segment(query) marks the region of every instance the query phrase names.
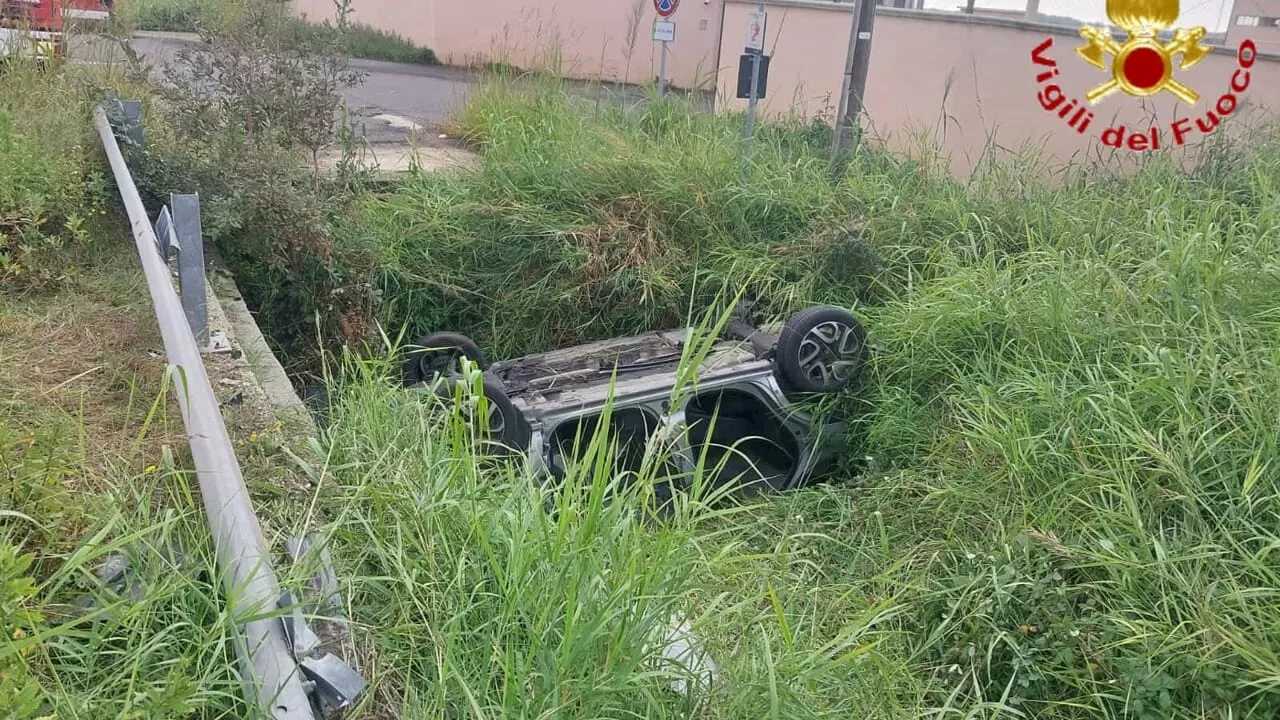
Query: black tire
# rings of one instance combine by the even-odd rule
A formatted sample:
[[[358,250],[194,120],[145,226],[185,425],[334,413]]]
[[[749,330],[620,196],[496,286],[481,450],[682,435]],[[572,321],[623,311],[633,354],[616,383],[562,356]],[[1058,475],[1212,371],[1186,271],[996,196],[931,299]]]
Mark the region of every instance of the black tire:
[[[800,394],[837,392],[848,386],[860,367],[866,341],[865,331],[850,312],[841,308],[830,306],[819,306],[806,309],[793,316],[782,328],[776,348],[774,362],[775,374],[786,391]]]
[[[489,421],[485,440],[498,455],[528,450],[531,439],[531,431],[528,423],[506,394],[505,388],[499,379],[486,376],[483,380],[483,392],[487,400]],[[452,402],[455,397],[455,388],[464,381],[458,377],[452,377],[436,385],[436,394],[446,402]]]
[[[480,348],[474,341],[462,334],[447,332],[436,332],[423,337],[415,343],[414,349],[406,355],[403,364],[403,381],[406,386],[422,382],[430,382],[436,375],[456,373],[459,369],[458,357],[465,357],[479,366],[483,370],[488,368],[488,362]]]

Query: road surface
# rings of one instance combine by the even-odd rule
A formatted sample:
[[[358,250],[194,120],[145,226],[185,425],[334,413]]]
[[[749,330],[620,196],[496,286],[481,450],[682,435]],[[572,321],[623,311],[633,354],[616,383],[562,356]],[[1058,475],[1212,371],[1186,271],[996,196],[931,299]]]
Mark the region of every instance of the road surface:
[[[415,144],[427,147],[454,147],[453,143],[439,138],[450,117],[465,101],[475,76],[466,70],[447,67],[411,65],[351,58],[350,66],[364,75],[363,83],[343,91],[353,125],[372,145],[407,143],[416,131]],[[193,34],[140,32],[129,40],[130,46],[157,72],[162,72],[165,64],[175,61],[181,49],[199,43]],[[109,40],[91,36],[79,36],[68,52],[73,62],[112,64],[124,61],[122,50]]]

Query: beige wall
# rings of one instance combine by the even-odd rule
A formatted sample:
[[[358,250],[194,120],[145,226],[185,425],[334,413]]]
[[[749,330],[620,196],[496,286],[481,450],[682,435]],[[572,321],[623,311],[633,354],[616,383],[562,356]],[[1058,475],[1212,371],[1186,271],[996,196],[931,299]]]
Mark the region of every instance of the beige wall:
[[[659,63],[658,44],[652,41],[652,24],[657,17],[651,0],[456,0],[353,0],[354,21],[394,31],[432,49],[447,64],[467,65],[503,60],[522,67],[543,67],[555,61],[565,74],[577,78],[646,83],[656,79]],[[673,19],[677,26],[676,41],[668,45],[668,81],[680,87],[714,86],[716,54],[723,0],[684,0]],[[333,16],[332,0],[293,0],[297,12],[315,20]],[[633,36],[632,51],[628,62],[627,45]]]
[[[1174,119],[1201,116],[1229,87],[1236,64],[1234,53],[1215,54],[1176,76],[1204,96],[1193,110],[1166,96],[1141,100],[1117,94],[1094,106],[1095,118],[1084,136],[1041,107],[1031,51],[1055,31],[1010,19],[881,8],[877,15],[865,106],[872,134],[895,147],[910,145],[921,132],[943,142],[957,172],[964,175],[991,144],[1004,148],[1041,147],[1056,159],[1088,159],[1109,151],[1099,143],[1098,134],[1113,124],[1150,129],[1154,118],[1163,128],[1167,147]],[[577,78],[651,82],[657,73],[657,49],[650,36],[654,13],[651,0],[456,0],[355,0],[355,20],[397,32],[435,50],[445,62],[456,64],[503,60],[525,67],[544,65],[549,49],[559,47],[563,72]],[[785,113],[832,118],[839,100],[853,7],[824,0],[767,0],[769,15],[766,50],[772,55],[769,94],[761,105],[766,116]],[[669,52],[668,77],[676,86],[693,87],[701,79],[718,91],[718,107],[741,109],[746,102],[734,99],[737,65],[744,41],[746,13],[756,4],[753,0],[684,0],[675,17],[678,37]],[[1058,30],[1048,54],[1059,64],[1057,82],[1070,98],[1078,98],[1109,75],[1079,60],[1073,50],[1082,43],[1077,34]],[[1258,59],[1242,113],[1280,112],[1280,57]],[[298,11],[315,19],[331,16],[331,0],[293,0]],[[629,71],[626,50],[629,25],[638,29]],[[1239,0],[1268,9],[1280,0]]]
[[[833,120],[840,98],[840,87],[847,55],[852,19],[851,5],[835,6],[828,2],[786,5],[766,4],[767,17],[765,51],[770,57],[768,94],[758,105],[766,115],[793,113],[807,117],[821,116]],[[718,106],[722,109],[745,109],[748,101],[736,99],[738,65],[744,48],[748,13],[756,8],[757,4],[730,0],[725,5],[720,75],[718,85]]]
[[[1274,25],[1245,26],[1238,24],[1239,16],[1251,16],[1259,18],[1280,18],[1280,0],[1235,0],[1233,10],[1229,17],[1228,42],[1237,45],[1246,38],[1253,39],[1263,52],[1280,54],[1280,26]]]
[[[1045,53],[1057,62],[1060,76],[1052,79],[1073,99],[1110,76],[1082,61],[1073,52],[1083,42],[1075,35],[1051,35],[1047,29],[1005,19],[969,17],[950,13],[922,13],[883,9],[877,14],[865,106],[872,133],[896,147],[909,146],[920,132],[943,140],[957,173],[968,172],[992,140],[1001,147],[1037,146],[1059,159],[1089,159],[1110,151],[1100,145],[1098,134],[1113,124],[1150,129],[1154,118],[1164,129],[1166,146],[1173,135],[1168,124],[1181,117],[1200,117],[1228,89],[1237,63],[1234,54],[1213,54],[1176,77],[1203,95],[1196,108],[1188,109],[1169,96],[1141,100],[1115,93],[1092,108],[1096,116],[1085,135],[1078,134],[1039,104],[1036,74],[1043,69],[1032,64],[1031,51],[1050,36],[1054,45]],[[769,4],[769,42],[777,47],[770,71],[770,98],[764,105],[767,114],[789,111],[793,97],[801,99],[794,110],[807,115],[818,115],[827,96],[838,102],[843,62],[847,52],[850,9],[801,0],[773,0]],[[1280,112],[1280,62],[1273,58],[1255,64],[1250,86],[1242,97],[1258,111]],[[726,12],[724,48],[727,60],[732,41],[736,49],[748,4],[730,0]],[[733,99],[735,78],[726,73],[721,82],[720,107],[742,109],[746,102]]]

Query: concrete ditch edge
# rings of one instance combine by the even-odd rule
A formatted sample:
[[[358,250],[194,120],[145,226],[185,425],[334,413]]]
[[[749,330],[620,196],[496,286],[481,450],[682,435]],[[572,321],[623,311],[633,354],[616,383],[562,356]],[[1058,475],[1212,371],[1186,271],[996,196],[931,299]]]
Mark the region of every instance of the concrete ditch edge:
[[[229,271],[222,267],[215,253],[210,253],[212,258],[208,268],[210,306],[218,305],[218,315],[224,319],[233,342],[241,351],[250,373],[260,389],[277,420],[291,427],[293,433],[311,438],[318,437],[318,430],[309,409],[298,395],[282,365],[268,344]]]

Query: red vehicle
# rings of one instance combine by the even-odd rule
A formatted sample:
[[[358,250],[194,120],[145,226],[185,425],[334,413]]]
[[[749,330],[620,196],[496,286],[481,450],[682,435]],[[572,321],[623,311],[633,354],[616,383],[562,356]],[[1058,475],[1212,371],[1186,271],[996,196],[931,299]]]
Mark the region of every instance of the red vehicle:
[[[65,32],[67,24],[78,19],[89,20],[106,20],[110,15],[111,0],[0,0],[0,57],[25,56],[47,61],[65,55]]]

